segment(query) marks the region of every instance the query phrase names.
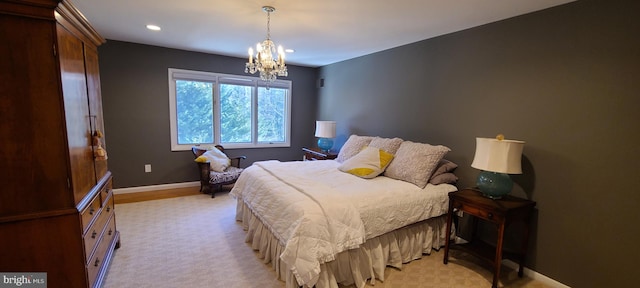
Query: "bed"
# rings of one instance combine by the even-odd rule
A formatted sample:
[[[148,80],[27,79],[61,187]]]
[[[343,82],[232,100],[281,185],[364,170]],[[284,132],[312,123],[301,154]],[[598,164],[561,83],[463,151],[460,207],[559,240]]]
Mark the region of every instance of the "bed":
[[[391,165],[387,165],[373,177],[364,177],[345,171],[344,166],[363,154],[363,146],[375,146],[377,137],[361,136],[370,139],[352,147],[352,134],[336,160],[279,162],[274,160],[257,162],[245,169],[230,193],[237,201],[236,218],[247,232],[246,240],[264,261],[272,265],[280,279],[286,282],[286,287],[338,287],[338,284],[362,287],[369,281],[373,284],[377,279],[384,282],[384,270],[386,266],[401,268],[403,263],[407,263],[445,245],[446,213],[448,209],[448,193],[457,190],[451,181],[427,183],[423,186],[408,181],[396,179],[398,175],[394,175]],[[397,163],[396,172],[414,174],[415,170],[425,173],[416,160],[426,161],[424,157],[416,157],[414,149],[409,156],[401,145],[415,148],[417,143],[400,140],[398,144],[384,149],[398,156],[389,163]],[[428,159],[431,164],[423,181],[431,181],[444,160],[445,151]],[[403,159],[402,155],[415,159],[406,163],[394,162]],[[450,178],[452,169],[450,164],[444,171]],[[416,168],[405,171],[408,164]]]

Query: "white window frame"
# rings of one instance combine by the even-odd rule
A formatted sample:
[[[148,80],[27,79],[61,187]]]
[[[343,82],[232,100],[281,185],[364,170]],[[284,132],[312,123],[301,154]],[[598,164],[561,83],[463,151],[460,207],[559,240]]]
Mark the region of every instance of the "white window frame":
[[[190,150],[194,144],[178,144],[177,131],[176,80],[189,80],[209,82],[213,84],[213,106],[214,143],[196,143],[203,145],[214,145],[218,144],[223,145],[225,149],[250,148],[290,147],[291,135],[291,116],[292,82],[288,80],[276,80],[268,85],[268,87],[287,89],[288,91],[285,103],[285,112],[287,116],[285,127],[285,141],[281,142],[258,142],[257,119],[258,105],[257,107],[258,87],[267,87],[265,82],[256,77],[234,75],[172,68],[168,68],[169,99],[170,117],[171,151],[181,151]],[[254,87],[252,95],[252,139],[250,143],[220,143],[220,133],[220,84],[238,84],[252,86]]]

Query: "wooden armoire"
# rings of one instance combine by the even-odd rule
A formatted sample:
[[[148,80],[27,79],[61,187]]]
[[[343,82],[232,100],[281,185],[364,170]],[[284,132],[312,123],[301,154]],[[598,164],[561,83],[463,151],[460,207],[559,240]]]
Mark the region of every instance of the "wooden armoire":
[[[48,287],[99,287],[103,281],[115,248],[119,246],[119,234],[116,227],[111,175],[103,149],[108,150],[105,139],[97,136],[108,136],[108,131],[104,131],[97,47],[106,41],[91,26],[83,15],[68,0],[0,0],[0,272],[46,272]]]

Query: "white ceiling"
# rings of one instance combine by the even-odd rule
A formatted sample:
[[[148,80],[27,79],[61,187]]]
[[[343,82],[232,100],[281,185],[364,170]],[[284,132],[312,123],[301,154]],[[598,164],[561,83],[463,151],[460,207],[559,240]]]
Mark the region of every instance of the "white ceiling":
[[[142,0],[71,0],[101,35],[108,39],[231,56],[248,57],[247,50],[266,37],[267,14],[260,8],[269,4],[277,9],[271,15],[271,39],[278,45],[296,50],[286,55],[287,63],[315,67],[333,63],[484,24],[574,1],[570,0],[399,0],[395,1],[371,0],[190,0],[173,1]],[[158,33],[144,28],[148,24],[154,24],[163,28]]]

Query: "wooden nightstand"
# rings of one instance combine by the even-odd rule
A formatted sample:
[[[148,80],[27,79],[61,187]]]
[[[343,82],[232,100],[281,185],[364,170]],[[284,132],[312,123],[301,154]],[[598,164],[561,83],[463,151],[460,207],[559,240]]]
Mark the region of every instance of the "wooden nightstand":
[[[449,249],[459,249],[489,261],[494,265],[494,274],[492,287],[496,288],[500,274],[501,260],[505,258],[516,260],[519,265],[518,274],[519,278],[523,276],[523,266],[525,259],[527,249],[529,234],[529,229],[531,213],[536,204],[534,201],[519,198],[508,195],[500,199],[495,200],[482,196],[481,192],[471,189],[466,189],[449,193],[449,208],[447,220],[447,235],[451,235],[452,218],[455,217],[454,209],[474,216],[473,221],[473,231],[475,232],[477,224],[477,219],[481,219],[496,224],[498,229],[497,242],[495,247],[480,240],[472,239],[467,243],[463,244],[452,244],[449,236],[446,240],[443,264],[448,264]],[[515,221],[524,221],[524,237],[519,251],[503,251],[503,244],[505,228]]]
[[[336,159],[338,155],[330,152],[328,153],[320,151],[320,149],[314,148],[305,148],[303,147],[302,149],[304,153],[304,158],[302,158],[306,161],[313,160],[329,160]]]

